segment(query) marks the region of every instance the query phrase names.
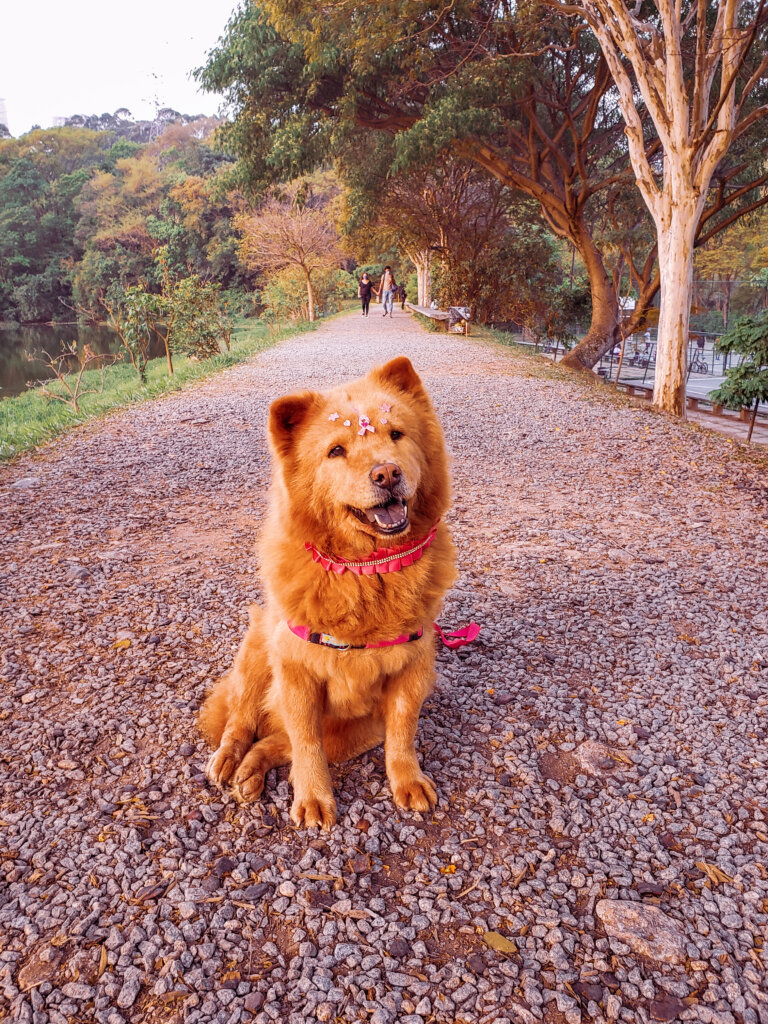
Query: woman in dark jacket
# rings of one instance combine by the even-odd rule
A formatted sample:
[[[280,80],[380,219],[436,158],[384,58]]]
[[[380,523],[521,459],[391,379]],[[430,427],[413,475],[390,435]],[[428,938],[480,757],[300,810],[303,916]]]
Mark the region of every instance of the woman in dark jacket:
[[[373,285],[372,281],[367,272],[364,272],[359,283],[358,295],[361,299],[362,303],[362,316],[367,317],[369,314],[369,307]]]

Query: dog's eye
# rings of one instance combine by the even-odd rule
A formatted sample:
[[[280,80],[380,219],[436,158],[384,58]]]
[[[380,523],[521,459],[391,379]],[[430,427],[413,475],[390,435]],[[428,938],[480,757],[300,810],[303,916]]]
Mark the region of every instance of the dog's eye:
[[[328,458],[333,458],[342,457],[346,454],[345,450],[342,446],[338,445],[330,450],[328,454]]]
[[[399,440],[403,435],[402,431],[395,430],[390,431],[390,436],[393,441]]]

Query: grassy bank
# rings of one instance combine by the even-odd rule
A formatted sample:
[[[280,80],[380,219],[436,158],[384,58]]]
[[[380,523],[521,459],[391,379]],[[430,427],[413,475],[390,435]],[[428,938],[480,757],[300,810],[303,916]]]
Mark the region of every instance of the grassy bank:
[[[131,364],[121,363],[107,368],[104,373],[104,386],[101,392],[83,395],[78,414],[61,402],[47,398],[40,389],[32,389],[21,395],[0,401],[0,460],[8,460],[78,425],[115,409],[177,391],[216,372],[243,362],[254,354],[269,347],[282,338],[309,330],[316,326],[305,322],[289,325],[270,334],[268,326],[262,322],[244,319],[237,322],[232,334],[230,351],[208,360],[195,361],[183,356],[174,356],[174,375],[169,377],[165,358],[154,359],[147,365],[147,384],[142,384]],[[83,374],[84,387],[100,388],[101,374],[97,369]]]

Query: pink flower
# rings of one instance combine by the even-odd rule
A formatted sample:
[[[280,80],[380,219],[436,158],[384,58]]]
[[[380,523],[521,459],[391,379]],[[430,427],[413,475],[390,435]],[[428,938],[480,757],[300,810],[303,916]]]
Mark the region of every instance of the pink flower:
[[[361,436],[365,436],[366,432],[375,432],[375,428],[370,424],[370,421],[367,416],[360,415],[359,420],[359,424],[361,429],[357,432]]]
[[[380,411],[387,413],[387,412],[391,411],[391,405],[387,403],[382,403],[380,406]]]
[[[351,425],[351,421],[348,419],[343,421],[343,425],[347,427],[348,427]]]
[[[336,411],[329,416],[329,420],[333,422],[339,419],[339,415]]]

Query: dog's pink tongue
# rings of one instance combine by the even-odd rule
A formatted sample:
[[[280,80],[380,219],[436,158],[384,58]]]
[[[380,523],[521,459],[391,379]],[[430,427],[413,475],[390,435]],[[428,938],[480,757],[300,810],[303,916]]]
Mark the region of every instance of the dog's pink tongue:
[[[369,510],[368,515],[373,517],[372,521],[376,522],[381,526],[388,527],[401,523],[404,517],[404,507],[402,501],[394,501],[390,505]]]

